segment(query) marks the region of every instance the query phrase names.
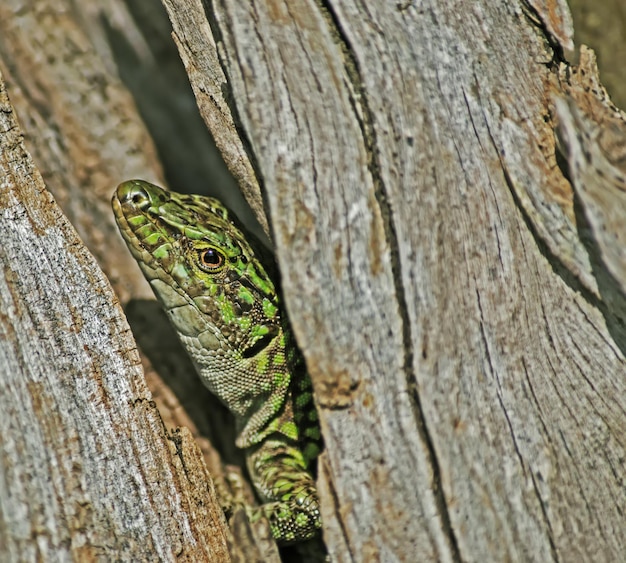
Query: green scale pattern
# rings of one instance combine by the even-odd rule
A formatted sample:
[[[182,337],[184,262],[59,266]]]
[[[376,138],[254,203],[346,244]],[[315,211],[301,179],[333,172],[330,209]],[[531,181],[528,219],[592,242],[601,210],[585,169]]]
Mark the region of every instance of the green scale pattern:
[[[312,471],[322,444],[310,381],[291,332],[270,274],[273,261],[267,259],[260,243],[240,226],[235,218],[217,199],[195,195],[185,195],[167,191],[142,180],[130,180],[119,185],[113,197],[112,204],[118,226],[129,248],[167,313],[204,383],[233,413],[237,421],[237,447],[245,449],[248,471],[263,505],[249,510],[251,518],[267,517],[273,534],[279,543],[290,543],[315,537],[321,527],[318,498]]]

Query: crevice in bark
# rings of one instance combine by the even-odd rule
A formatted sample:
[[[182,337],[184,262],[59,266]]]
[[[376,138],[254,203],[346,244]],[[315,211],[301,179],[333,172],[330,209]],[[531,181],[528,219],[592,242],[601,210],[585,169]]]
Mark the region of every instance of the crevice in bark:
[[[533,26],[538,29],[552,51],[553,55],[551,63],[557,67],[560,62],[567,63],[563,47],[560,41],[555,37],[546,24],[542,16],[532,4],[526,0],[522,1],[522,12],[530,23]]]
[[[489,126],[487,124],[487,129],[491,142],[498,157],[505,182],[524,223],[526,227],[531,234],[536,244],[539,251],[548,262],[553,270],[572,290],[581,294],[589,303],[598,308],[602,309],[604,305],[590,290],[585,287],[572,271],[552,252],[538,232],[516,193],[513,181],[508,171],[507,164],[503,159]]]
[[[176,397],[197,429],[200,435],[208,439],[219,452],[224,463],[244,468],[245,460],[242,452],[234,447],[234,443],[236,435],[234,418],[229,412],[202,384],[190,359],[186,354],[164,312],[156,301],[134,299],[125,306],[125,314],[136,338],[138,346],[163,381]],[[203,398],[197,403],[190,403],[191,396]]]
[[[274,242],[270,208],[264,187],[264,180],[249,138],[242,124],[239,111],[234,101],[235,97],[232,91],[232,83],[230,75],[228,71],[228,66],[223,59],[223,54],[220,48],[220,44],[224,46],[225,44],[222,31],[218,22],[215,17],[215,2],[212,0],[202,0],[205,15],[216,45],[217,58],[221,69],[227,79],[221,90],[224,102],[227,105],[233,119],[233,123],[255,176],[260,189],[263,207],[272,238],[272,245]],[[227,12],[225,6],[221,4],[221,10],[225,15]]]
[[[411,323],[408,317],[408,307],[402,280],[402,267],[400,257],[400,245],[393,218],[393,213],[387,198],[385,185],[381,175],[373,112],[369,106],[366,88],[363,84],[361,69],[349,39],[344,32],[331,4],[326,0],[318,0],[321,12],[327,18],[329,27],[333,28],[343,54],[346,72],[356,96],[352,101],[355,116],[361,130],[368,157],[368,168],[373,181],[375,197],[381,212],[386,239],[390,247],[391,266],[398,308],[397,312],[402,323],[404,351],[403,368],[407,389],[413,403],[412,411],[421,440],[427,450],[433,476],[432,481],[432,491],[446,538],[454,561],[461,561],[460,551],[451,521],[441,479],[441,471],[433,442],[428,429],[416,384],[416,375],[413,368],[413,342],[417,341],[410,332]],[[356,110],[360,106],[362,113]]]
[[[588,222],[582,203],[574,189],[574,211],[578,233],[582,244],[588,252],[591,268],[597,283],[602,300],[597,300],[594,304],[601,312],[605,320],[608,329],[622,353],[626,355],[626,327],[624,321],[626,317],[626,299],[622,292],[621,285],[610,272],[602,260],[602,253],[593,235],[592,229]]]
[[[207,178],[220,176],[226,173],[225,165],[219,162],[214,140],[199,114],[185,70],[174,43],[169,36],[170,24],[165,8],[158,0],[150,0],[144,3],[127,2],[127,8],[146,45],[145,52],[139,52],[124,33],[102,14],[101,22],[119,77],[131,94],[143,122],[149,131],[158,153],[167,184],[174,190],[185,193],[206,193]],[[150,10],[150,18],[145,17],[144,10]],[[158,178],[147,178],[154,181]]]

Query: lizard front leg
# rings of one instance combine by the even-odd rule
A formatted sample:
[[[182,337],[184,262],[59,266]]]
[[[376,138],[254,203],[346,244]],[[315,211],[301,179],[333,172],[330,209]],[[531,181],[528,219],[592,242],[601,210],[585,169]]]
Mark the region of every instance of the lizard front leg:
[[[255,486],[264,504],[251,510],[250,515],[251,521],[263,515],[269,521],[273,535],[280,544],[309,539],[315,536],[321,527],[321,522],[318,497],[315,483],[300,449],[295,445],[290,445],[282,439],[277,440],[267,439],[260,444],[246,451],[248,471]]]

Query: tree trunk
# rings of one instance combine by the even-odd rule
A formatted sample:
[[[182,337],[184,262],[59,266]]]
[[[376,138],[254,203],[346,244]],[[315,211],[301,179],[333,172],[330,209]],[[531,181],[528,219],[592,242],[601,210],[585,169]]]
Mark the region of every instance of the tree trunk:
[[[618,560],[624,551],[626,398],[624,204],[626,189],[623,114],[612,105],[600,85],[593,53],[585,48],[573,67],[570,14],[564,2],[337,2],[248,2],[163,0],[201,113],[234,177],[274,242],[286,305],[313,381],[326,447],[318,466],[326,545],[333,561]],[[7,415],[0,439],[2,486],[0,542],[14,559],[81,558],[224,560],[228,543],[233,558],[266,560],[273,556],[261,530],[225,524],[193,434],[215,479],[224,487],[222,462],[241,461],[225,446],[215,453],[224,413],[207,405],[175,349],[150,328],[155,317],[135,268],[113,231],[106,203],[116,183],[133,175],[160,180],[148,134],[133,121],[134,107],[111,68],[130,52],[145,52],[161,61],[146,19],[112,2],[97,20],[91,10],[44,8],[53,49],[32,32],[25,39],[17,29],[37,29],[43,13],[0,7],[0,59],[32,154],[40,157],[46,181],[120,295],[140,343],[150,360],[147,391],[129,333],[110,286],[46,192],[24,151],[6,98],[1,99],[3,232],[1,407]],[[175,88],[173,80],[133,87],[138,105],[154,90]],[[67,67],[76,71],[75,79],[41,90]],[[180,143],[173,133],[161,136],[159,154]],[[161,412],[166,426],[190,426],[171,436],[158,421]],[[35,54],[48,53],[45,66]]]

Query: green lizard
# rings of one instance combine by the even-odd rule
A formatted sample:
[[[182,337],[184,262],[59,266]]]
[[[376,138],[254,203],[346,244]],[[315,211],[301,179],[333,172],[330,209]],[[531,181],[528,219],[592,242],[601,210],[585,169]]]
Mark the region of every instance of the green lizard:
[[[268,272],[271,264],[263,263],[263,251],[255,237],[244,232],[230,212],[216,199],[195,195],[185,195],[166,191],[142,180],[131,180],[118,185],[112,204],[118,226],[129,248],[167,313],[204,383],[233,413],[237,421],[237,447],[245,449],[248,471],[263,505],[251,511],[251,518],[267,517],[277,542],[290,543],[314,537],[321,527],[318,498],[311,468],[321,448],[321,438],[309,380],[302,357],[296,347],[274,284]]]

